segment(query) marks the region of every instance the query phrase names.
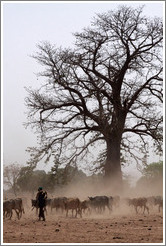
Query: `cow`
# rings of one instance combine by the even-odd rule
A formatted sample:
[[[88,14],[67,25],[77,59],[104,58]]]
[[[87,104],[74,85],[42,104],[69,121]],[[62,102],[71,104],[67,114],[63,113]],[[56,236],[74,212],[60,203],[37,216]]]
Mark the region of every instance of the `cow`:
[[[10,220],[11,218],[13,213],[12,212],[12,204],[10,200],[6,200],[8,201],[4,201],[3,204],[3,214],[4,220],[8,215]]]
[[[38,207],[39,209],[38,202],[36,199],[31,199],[32,211],[35,207],[36,209],[36,215],[38,212]],[[46,199],[46,204],[44,208],[44,209],[46,212],[47,213],[46,205],[47,206],[51,206],[51,200],[53,199],[48,199],[50,198]]]
[[[112,210],[111,201],[110,203],[111,197],[110,198],[106,196],[96,196],[94,197],[88,197],[90,201],[90,206],[99,213],[101,213],[105,211],[105,207],[107,207],[110,212]]]
[[[36,215],[38,212],[38,207],[39,209],[38,204],[36,199],[31,199],[32,211],[35,207],[36,209]]]
[[[155,197],[156,196],[150,196],[148,197],[147,198],[147,202],[148,206],[152,207],[150,208],[152,209],[155,204],[154,205]]]
[[[155,196],[154,199],[154,205],[158,205],[158,210],[160,213],[160,209],[163,208],[163,200],[162,196]]]
[[[57,212],[60,208],[61,210],[62,214],[65,209],[65,203],[64,202],[68,199],[65,197],[57,197],[52,199],[51,200],[50,206],[51,208],[51,212],[53,208],[57,208],[56,209]]]
[[[152,209],[153,207],[154,206],[158,205],[158,210],[160,213],[160,209],[163,208],[163,200],[162,196],[149,196],[151,197],[147,197],[148,202],[149,206],[151,206]]]
[[[90,202],[91,204],[90,200],[83,200],[83,202],[82,200],[80,204],[81,214],[82,212],[85,213],[85,211],[89,211],[87,212],[90,213],[91,207],[90,206]]]
[[[25,213],[22,200],[21,198],[16,198],[18,199],[14,199],[13,202],[13,209],[18,212],[18,219],[20,219],[22,215],[22,213]]]
[[[66,217],[68,217],[68,211],[71,210],[72,210],[72,218],[73,216],[73,212],[75,209],[76,214],[75,212],[75,217],[77,217],[78,212],[80,215],[80,217],[82,217],[81,204],[80,200],[77,198],[66,198],[68,199],[64,201],[65,208],[66,212]]]
[[[130,207],[131,205],[134,206],[136,213],[138,213],[138,212],[137,208],[139,207],[143,208],[142,207],[144,208],[143,213],[144,213],[146,209],[149,215],[149,207],[147,205],[147,198],[141,197],[143,198],[138,198],[128,199],[128,203]]]
[[[15,210],[16,214],[18,219],[20,219],[22,215],[22,213],[25,213],[23,206],[23,203],[21,198],[17,198],[15,199],[11,199],[7,201],[4,202],[4,206],[3,210],[4,216],[5,217],[9,215],[10,220],[12,216],[13,215],[12,210]]]

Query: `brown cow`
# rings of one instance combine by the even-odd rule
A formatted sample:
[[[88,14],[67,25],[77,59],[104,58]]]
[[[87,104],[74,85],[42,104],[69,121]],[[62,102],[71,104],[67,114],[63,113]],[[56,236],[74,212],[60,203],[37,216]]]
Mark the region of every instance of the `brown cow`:
[[[80,204],[81,214],[82,212],[85,213],[87,211],[90,215],[91,211],[91,202],[88,200],[83,200],[83,202],[82,200]]]
[[[150,207],[151,205],[151,209],[152,208],[157,205],[158,205],[158,210],[160,213],[160,209],[163,208],[163,197],[161,196],[150,196],[152,197],[147,197],[148,203]]]
[[[149,215],[149,207],[147,205],[147,199],[143,197],[142,198],[138,198],[128,199],[128,201],[129,207],[131,205],[135,206],[134,207],[137,214],[138,212],[137,208],[139,207],[143,208],[142,207],[144,208],[143,213],[144,213],[146,209]]]
[[[162,196],[155,196],[154,199],[154,205],[158,205],[158,210],[160,213],[160,209],[163,208],[163,200]]]
[[[72,210],[72,218],[73,216],[73,211],[75,210],[76,212],[75,217],[77,217],[78,212],[80,215],[80,217],[82,217],[81,204],[80,200],[77,198],[66,198],[68,199],[64,201],[66,213],[66,217],[68,217],[68,211],[71,210]]]

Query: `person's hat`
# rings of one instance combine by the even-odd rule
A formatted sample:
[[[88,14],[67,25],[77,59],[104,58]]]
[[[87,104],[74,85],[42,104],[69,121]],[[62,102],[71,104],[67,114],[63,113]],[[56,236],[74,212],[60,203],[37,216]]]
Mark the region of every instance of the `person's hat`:
[[[38,191],[42,190],[42,187],[40,187],[39,186]]]

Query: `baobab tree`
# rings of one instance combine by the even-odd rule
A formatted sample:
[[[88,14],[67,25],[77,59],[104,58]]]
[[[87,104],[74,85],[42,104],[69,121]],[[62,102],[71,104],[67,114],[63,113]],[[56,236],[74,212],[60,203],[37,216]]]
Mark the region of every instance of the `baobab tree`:
[[[38,161],[45,156],[47,159],[53,154],[58,162],[65,165],[73,163],[78,163],[90,154],[95,148],[99,151],[95,153],[96,159],[100,164],[98,167],[102,168],[105,179],[112,181],[116,181],[120,184],[122,180],[121,161],[121,155],[126,153],[137,160],[143,157],[143,153],[146,153],[148,142],[154,143],[155,147],[160,151],[162,147],[162,32],[163,30],[161,18],[156,18],[150,19],[143,15],[143,7],[135,9],[127,6],[119,6],[117,10],[96,15],[92,22],[90,27],[83,29],[83,31],[74,34],[76,40],[74,48],[63,49],[50,44],[49,42],[43,42],[38,45],[38,50],[33,56],[44,68],[40,75],[44,79],[40,88],[36,90],[31,88],[27,89],[28,95],[26,98],[26,104],[28,108],[28,120],[27,125],[35,127],[41,141],[38,147],[29,148],[33,162]]]

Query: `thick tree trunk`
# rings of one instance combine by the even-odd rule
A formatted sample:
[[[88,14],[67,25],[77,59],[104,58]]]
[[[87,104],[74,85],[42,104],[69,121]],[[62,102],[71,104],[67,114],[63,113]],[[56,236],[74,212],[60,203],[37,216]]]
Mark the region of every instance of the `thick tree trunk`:
[[[122,192],[123,187],[122,184],[122,175],[120,159],[120,147],[121,137],[113,136],[107,141],[107,156],[105,166],[105,180],[108,186],[109,185],[111,189],[111,190],[115,190],[115,193],[119,193]]]

